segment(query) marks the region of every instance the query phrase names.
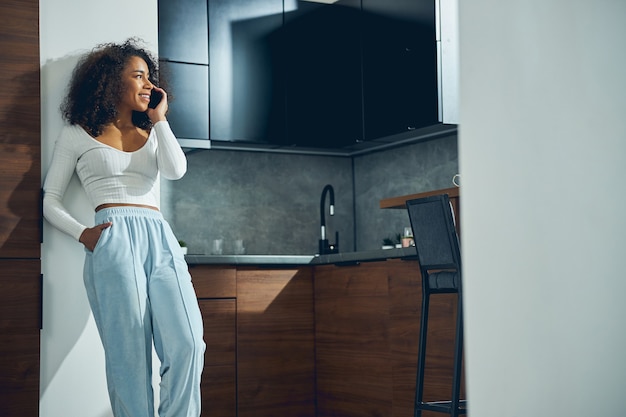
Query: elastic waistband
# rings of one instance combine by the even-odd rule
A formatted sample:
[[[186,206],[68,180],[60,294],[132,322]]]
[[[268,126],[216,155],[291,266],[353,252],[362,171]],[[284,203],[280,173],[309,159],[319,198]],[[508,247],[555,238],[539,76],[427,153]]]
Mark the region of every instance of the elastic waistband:
[[[163,219],[162,212],[148,208],[138,207],[131,207],[125,206],[123,207],[115,207],[105,208],[95,213],[95,219],[96,223],[101,223],[112,217],[138,217],[156,219],[161,220]]]

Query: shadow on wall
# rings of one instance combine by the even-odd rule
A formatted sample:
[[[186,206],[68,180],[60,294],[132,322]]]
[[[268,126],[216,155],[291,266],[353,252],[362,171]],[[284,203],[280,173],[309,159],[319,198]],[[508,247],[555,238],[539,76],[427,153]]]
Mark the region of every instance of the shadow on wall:
[[[0,180],[3,192],[9,194],[1,200],[8,203],[0,208],[0,216],[3,220],[0,224],[0,258],[39,258],[39,248],[31,243],[39,240],[39,194],[40,162],[38,150],[32,136],[33,127],[37,128],[39,121],[38,111],[32,111],[38,104],[39,72],[22,73],[11,81],[11,86],[3,87],[7,94],[3,97],[1,113],[6,117],[0,122],[3,128],[0,134],[0,165],[13,175],[3,175]],[[29,250],[28,256],[23,252]]]
[[[41,334],[41,392],[42,416],[55,414],[45,401],[49,388],[52,396],[65,395],[65,391],[73,391],[74,387],[60,380],[63,375],[90,373],[92,367],[104,367],[95,358],[100,357],[92,347],[102,348],[96,332],[88,330],[90,311],[82,279],[84,252],[82,245],[44,221],[44,242],[42,246],[42,271],[44,275],[43,306],[43,328]],[[45,177],[52,155],[55,141],[63,125],[59,108],[78,56],[68,56],[60,59],[47,61],[41,68],[42,134],[42,178]],[[93,222],[91,208],[75,175],[68,188],[64,202],[72,214],[80,221],[90,226]],[[73,379],[83,385],[83,389],[89,389],[90,379],[79,377]],[[90,356],[73,357],[73,352],[82,352]],[[58,375],[60,381],[54,382]]]
[[[0,6],[3,22],[13,20],[13,26],[3,25],[0,36],[2,70],[0,77],[0,227],[0,334],[2,369],[0,373],[0,415],[12,415],[21,412],[25,415],[33,415],[37,412],[38,364],[38,331],[40,324],[40,257],[39,186],[40,180],[39,123],[39,63],[36,47],[31,35],[38,29],[19,24],[31,18],[32,4],[37,2],[3,2]]]

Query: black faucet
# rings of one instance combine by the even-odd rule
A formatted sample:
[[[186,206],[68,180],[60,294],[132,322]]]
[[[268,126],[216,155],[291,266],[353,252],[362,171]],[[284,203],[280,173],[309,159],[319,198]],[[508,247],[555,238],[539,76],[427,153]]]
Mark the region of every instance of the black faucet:
[[[320,203],[321,234],[321,238],[319,241],[319,255],[325,254],[338,253],[338,231],[335,232],[335,243],[331,244],[326,237],[326,226],[324,208],[325,210],[326,195],[330,193],[330,203],[329,212],[330,216],[334,216],[334,188],[329,184],[324,187],[322,193]]]

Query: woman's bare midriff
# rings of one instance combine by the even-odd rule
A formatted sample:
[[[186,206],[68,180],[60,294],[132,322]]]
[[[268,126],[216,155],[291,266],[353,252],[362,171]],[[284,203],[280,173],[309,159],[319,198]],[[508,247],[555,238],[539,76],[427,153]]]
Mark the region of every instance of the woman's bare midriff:
[[[106,208],[119,207],[136,207],[152,209],[153,210],[158,211],[160,210],[156,207],[148,205],[137,204],[125,203],[105,203],[107,204],[102,204],[96,207],[95,211],[97,212],[101,210]]]

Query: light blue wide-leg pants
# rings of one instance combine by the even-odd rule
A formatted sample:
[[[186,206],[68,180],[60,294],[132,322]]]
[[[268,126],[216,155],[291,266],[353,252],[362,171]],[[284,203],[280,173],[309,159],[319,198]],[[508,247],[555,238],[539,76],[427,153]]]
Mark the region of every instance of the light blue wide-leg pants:
[[[198,417],[201,411],[200,382],[204,358],[203,324],[196,296],[182,251],[169,225],[157,210],[131,207],[115,207],[96,212],[96,225],[111,221],[112,226],[104,230],[93,252],[86,251],[84,279],[89,301],[105,352],[107,383],[114,417],[154,417],[154,404],[152,386],[152,342],[161,362],[161,371],[159,417]]]

